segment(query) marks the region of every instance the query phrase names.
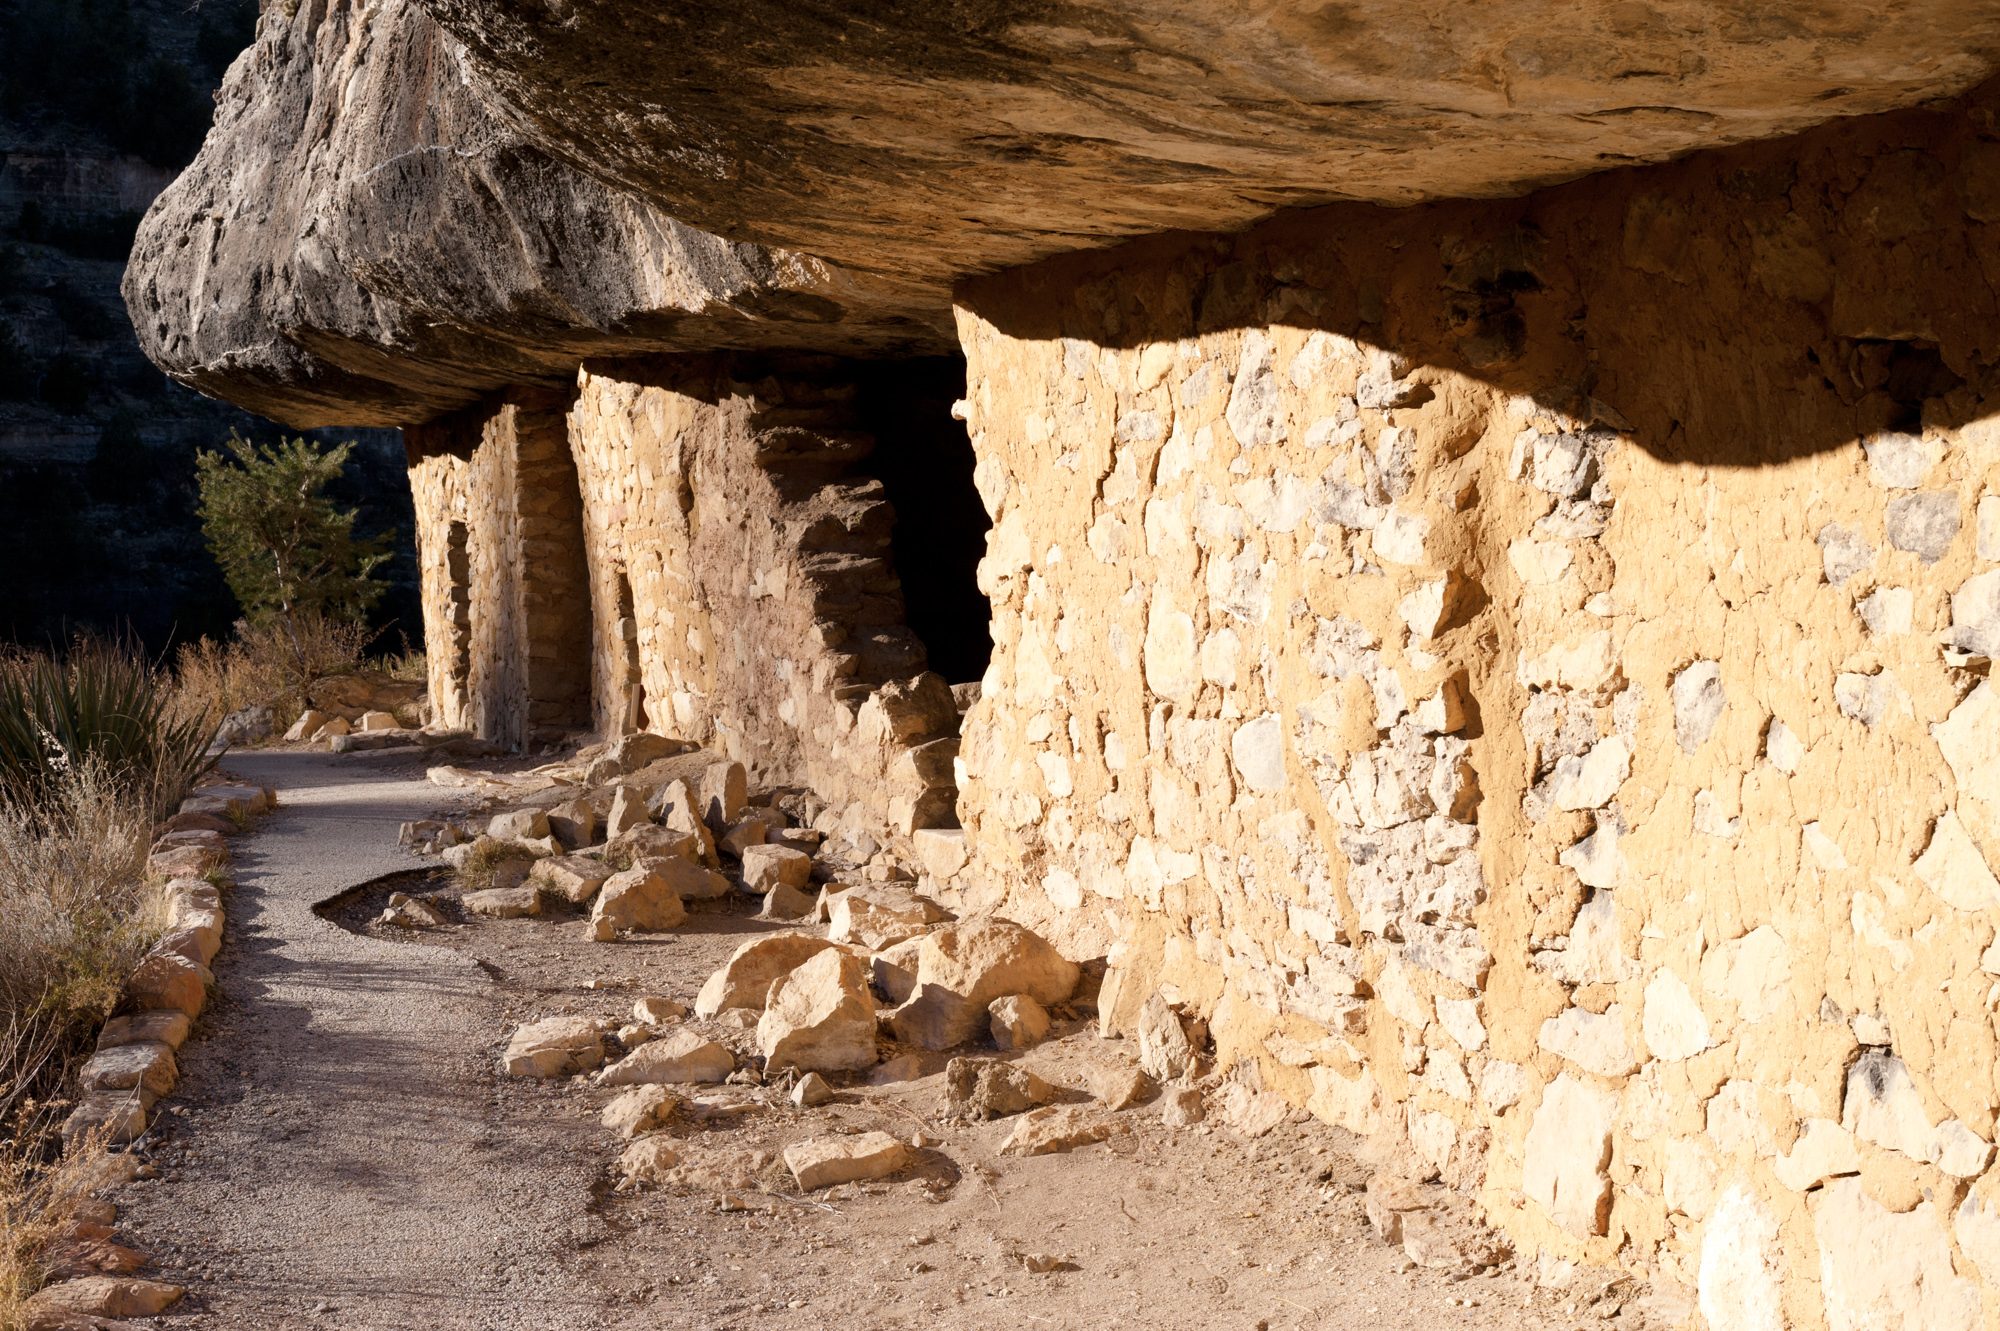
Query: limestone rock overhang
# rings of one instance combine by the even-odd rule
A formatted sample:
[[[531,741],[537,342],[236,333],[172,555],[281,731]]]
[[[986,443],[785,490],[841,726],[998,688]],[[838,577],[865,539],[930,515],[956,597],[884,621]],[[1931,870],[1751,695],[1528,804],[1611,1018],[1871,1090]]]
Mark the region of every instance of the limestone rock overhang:
[[[1986,0],[1887,5],[1841,0],[1802,5],[1708,0],[1228,0],[703,0],[417,0],[465,45],[470,65],[530,137],[591,174],[620,184],[694,226],[944,288],[962,277],[1163,230],[1234,231],[1280,208],[1353,201],[1395,205],[1517,194],[1591,172],[1796,132],[1824,121],[1952,97],[1990,76],[2000,58],[2000,4]]]
[[[930,291],[850,274],[813,258],[726,239],[683,225],[643,199],[565,165],[523,138],[485,104],[453,41],[407,0],[305,0],[265,7],[256,43],[233,65],[218,99],[215,123],[196,161],[155,202],[139,229],[124,286],[129,311],[145,353],[179,382],[292,425],[397,426],[435,419],[509,385],[566,378],[585,356],[751,346],[870,353],[948,346],[949,313]]]
[[[266,6],[256,44],[230,71],[204,151],[141,225],[125,290],[143,349],[180,382],[295,425],[404,425],[440,417],[507,385],[563,379],[584,357],[756,347],[890,356],[950,348],[952,292],[968,278],[1153,232],[1237,230],[1279,209],[1350,200],[1390,204],[1519,194],[1558,180],[1961,94],[2000,66],[2000,0],[1882,6],[1831,0],[1808,7],[1674,0],[1576,5],[1546,0],[1454,0],[1421,13],[1386,0],[1281,5],[1240,0],[872,0],[699,0],[662,7],[615,0],[299,0]]]

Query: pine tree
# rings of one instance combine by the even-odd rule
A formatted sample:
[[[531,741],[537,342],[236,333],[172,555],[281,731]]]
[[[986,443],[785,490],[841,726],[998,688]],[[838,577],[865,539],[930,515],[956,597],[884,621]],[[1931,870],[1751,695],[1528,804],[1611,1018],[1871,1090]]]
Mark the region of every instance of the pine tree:
[[[354,444],[323,448],[301,437],[270,445],[254,443],[233,432],[226,445],[229,456],[206,450],[197,455],[200,515],[206,541],[250,624],[279,626],[292,645],[300,688],[308,687],[313,670],[306,644],[318,622],[359,624],[386,588],[374,575],[390,558],[385,536],[359,537],[354,532],[356,510],[339,508],[325,491],[341,477]]]

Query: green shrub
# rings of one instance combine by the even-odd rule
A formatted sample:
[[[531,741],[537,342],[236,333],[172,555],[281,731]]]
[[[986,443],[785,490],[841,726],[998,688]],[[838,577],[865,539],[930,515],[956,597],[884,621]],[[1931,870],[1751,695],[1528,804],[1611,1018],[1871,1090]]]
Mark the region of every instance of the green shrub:
[[[62,659],[38,652],[0,661],[0,799],[33,808],[48,808],[78,771],[95,770],[149,817],[177,803],[211,761],[207,753],[218,718],[209,713],[189,714],[178,706],[169,679],[132,651],[107,643],[81,642]]]

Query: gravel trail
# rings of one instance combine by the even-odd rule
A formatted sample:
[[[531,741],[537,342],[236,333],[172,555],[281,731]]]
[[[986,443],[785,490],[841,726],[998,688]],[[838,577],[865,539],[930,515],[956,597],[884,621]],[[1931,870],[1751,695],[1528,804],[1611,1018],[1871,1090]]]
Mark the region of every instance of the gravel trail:
[[[397,824],[438,806],[442,792],[417,777],[349,757],[277,751],[230,756],[229,769],[279,790],[280,808],[238,843],[227,940],[216,967],[222,994],[181,1056],[182,1083],[161,1114],[151,1144],[161,1177],[123,1192],[125,1232],[155,1255],[162,1276],[186,1280],[192,1295],[166,1324],[257,1331],[298,1327],[557,1331],[618,1325],[572,1258],[608,1235],[591,1210],[600,1163],[568,1147],[562,1126],[531,1118],[496,1092],[492,1048],[506,1027],[497,990],[477,963],[451,950],[358,937],[315,915],[313,906],[353,885],[419,864],[396,845]]]

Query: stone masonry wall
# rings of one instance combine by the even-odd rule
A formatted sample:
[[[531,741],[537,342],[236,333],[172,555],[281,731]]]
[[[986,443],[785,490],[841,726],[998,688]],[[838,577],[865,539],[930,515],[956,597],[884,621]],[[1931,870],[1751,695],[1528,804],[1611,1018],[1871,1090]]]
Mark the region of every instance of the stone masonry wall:
[[[408,429],[426,636],[434,720],[516,748],[589,727],[590,627],[580,493],[568,445],[564,395],[520,390],[433,424]],[[465,568],[453,569],[452,524],[463,524]],[[469,625],[456,621],[460,605],[469,611]]]
[[[1993,1012],[2000,999],[2000,696],[1986,674],[2000,634],[2000,157],[1989,97],[1948,113],[1904,115],[1582,182],[1510,203],[1317,210],[1231,237],[1158,240],[976,282],[960,292],[978,485],[995,523],[980,578],[993,603],[995,654],[959,756],[968,863],[950,885],[1051,932],[1074,954],[1111,951],[1102,1021],[1118,1032],[1156,989],[1208,1023],[1221,1065],[1335,1123],[1402,1142],[1545,1260],[1627,1264],[1688,1288],[1713,1329],[2000,1326],[2000,1173],[1992,1165],[2000,1082]]]
[[[957,714],[947,684],[925,668],[924,647],[904,625],[900,584],[889,556],[890,508],[864,462],[874,442],[855,418],[853,385],[837,361],[803,358],[766,362],[719,357],[588,364],[569,418],[570,439],[582,481],[595,641],[595,718],[600,731],[614,735],[636,724],[696,741],[740,759],[765,782],[805,784],[877,834],[954,825]]]

